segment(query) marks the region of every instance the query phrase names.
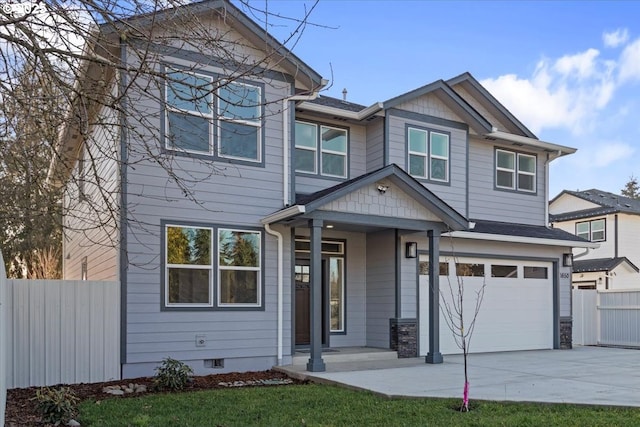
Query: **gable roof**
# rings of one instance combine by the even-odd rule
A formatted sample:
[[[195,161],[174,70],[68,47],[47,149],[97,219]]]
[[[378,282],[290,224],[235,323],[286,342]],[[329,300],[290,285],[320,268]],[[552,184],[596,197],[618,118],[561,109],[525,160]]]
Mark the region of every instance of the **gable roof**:
[[[383,102],[384,109],[389,109],[427,94],[433,93],[450,108],[457,114],[468,121],[471,128],[480,134],[491,132],[493,128],[492,124],[477,111],[468,103],[443,80],[436,81],[400,95]]]
[[[271,223],[292,218],[301,214],[308,214],[345,195],[384,179],[389,180],[439,218],[452,230],[460,230],[467,229],[469,224],[467,219],[395,164],[392,164],[382,168],[341,183],[329,188],[307,195],[296,195],[295,205],[278,211],[262,220],[263,223]]]
[[[457,76],[446,81],[449,86],[461,85],[477,99],[478,99],[488,111],[499,119],[501,118],[512,125],[510,128],[511,131],[520,133],[524,136],[535,139],[538,138],[505,107],[483,86],[467,71]]]
[[[367,108],[367,107],[363,105],[324,95],[320,95],[314,99],[306,101],[307,102],[333,108],[335,108],[353,112],[359,112]]]
[[[640,269],[636,266],[626,257],[617,257],[615,258],[604,258],[581,260],[574,260],[572,269],[573,273],[592,272],[599,272],[601,271],[610,272],[623,263],[628,264],[630,268],[640,273]]]
[[[114,62],[120,61],[120,33],[139,29],[174,19],[182,13],[187,16],[196,16],[217,13],[224,17],[225,22],[235,29],[250,42],[257,46],[263,46],[277,53],[282,60],[277,63],[298,81],[305,81],[310,93],[316,91],[326,85],[326,81],[314,70],[268,33],[228,0],[206,0],[203,1],[165,9],[147,14],[136,15],[126,19],[102,24],[87,37],[77,78],[74,91],[75,97],[72,101],[65,125],[61,128],[49,169],[47,180],[50,185],[63,185],[68,179],[77,159],[85,135],[89,132],[102,106],[99,100],[104,98],[109,87],[105,82],[111,82],[115,75],[115,67],[110,65],[104,58],[108,57]],[[88,99],[76,94],[93,94]]]
[[[617,213],[625,213],[635,215],[640,215],[640,200],[634,199],[620,195],[596,189],[588,189],[590,190],[576,191],[564,190],[551,200],[550,204],[557,200],[562,196],[567,194],[598,205],[598,207],[550,215],[550,221],[561,221],[599,216]]]

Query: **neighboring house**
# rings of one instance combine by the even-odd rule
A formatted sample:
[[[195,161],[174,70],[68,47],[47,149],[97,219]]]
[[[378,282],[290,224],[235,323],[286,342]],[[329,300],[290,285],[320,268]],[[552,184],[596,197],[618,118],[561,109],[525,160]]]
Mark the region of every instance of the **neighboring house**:
[[[265,369],[290,362],[297,348],[310,348],[309,371],[324,370],[323,349],[357,346],[396,349],[400,357],[424,355],[428,363],[441,363],[443,354],[460,353],[444,323],[436,295],[459,277],[464,280],[468,304],[475,304],[474,291],[487,284],[471,348],[477,352],[571,347],[570,256],[572,249],[596,246],[573,235],[547,226],[548,166],[557,157],[573,153],[575,149],[539,140],[468,73],[446,81],[441,80],[368,107],[316,94],[326,83],[317,73],[277,43],[232,4],[221,0],[196,4],[204,22],[237,41],[245,56],[262,55],[265,44],[282,56],[271,68],[215,90],[215,86],[234,65],[212,60],[185,46],[170,48],[171,37],[148,46],[171,77],[166,82],[138,76],[138,87],[144,88],[121,116],[104,107],[82,139],[78,123],[70,122],[61,135],[62,158],[53,161],[50,175],[68,188],[65,206],[76,215],[66,215],[64,278],[114,279],[122,282],[121,360],[124,378],[149,374],[167,356],[187,361],[200,375],[218,367],[224,371]],[[85,210],[103,186],[84,178],[87,155],[105,152],[90,174],[106,181],[118,207],[116,216],[102,218]],[[116,79],[121,85],[96,85],[115,92],[132,77],[124,72],[88,67],[86,79]],[[129,44],[114,43],[112,55],[134,62],[138,52]],[[197,82],[201,101],[184,101],[185,82]],[[189,178],[187,189],[178,187],[169,174]],[[127,132],[104,123],[130,121]],[[100,219],[113,230],[91,226]],[[155,128],[133,128],[141,120]],[[156,147],[148,141],[159,134]],[[173,13],[157,19],[177,19]],[[108,40],[110,28],[102,28]]]
[[[581,191],[564,190],[551,201],[549,207],[551,224],[555,227],[600,245],[596,250],[575,250],[574,256],[572,282],[574,288],[587,289],[619,289],[640,288],[640,253],[638,249],[640,230],[640,201],[619,195],[595,189]]]

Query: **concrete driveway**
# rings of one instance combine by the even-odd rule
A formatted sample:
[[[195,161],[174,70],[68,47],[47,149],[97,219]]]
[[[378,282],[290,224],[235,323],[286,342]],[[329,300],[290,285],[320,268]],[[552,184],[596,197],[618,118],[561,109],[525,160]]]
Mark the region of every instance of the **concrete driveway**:
[[[469,358],[470,398],[482,400],[526,401],[628,406],[640,406],[640,350],[592,347],[577,347],[571,350],[551,350],[473,354]],[[462,356],[445,356],[444,364],[434,365],[425,364],[422,358],[381,361],[327,363],[327,373],[302,373],[302,366],[297,369],[297,374],[305,374],[311,379],[326,382],[334,382],[391,396],[442,397],[461,397],[464,381]]]

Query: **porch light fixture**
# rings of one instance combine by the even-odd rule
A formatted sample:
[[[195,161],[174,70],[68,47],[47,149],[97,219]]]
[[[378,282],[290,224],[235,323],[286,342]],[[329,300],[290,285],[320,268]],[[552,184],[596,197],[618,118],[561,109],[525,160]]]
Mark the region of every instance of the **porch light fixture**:
[[[564,254],[563,255],[563,265],[564,267],[568,267],[572,266],[572,263],[573,257],[572,253],[566,253]]]
[[[406,242],[405,249],[406,249],[405,253],[405,257],[408,258],[417,258],[417,242]]]

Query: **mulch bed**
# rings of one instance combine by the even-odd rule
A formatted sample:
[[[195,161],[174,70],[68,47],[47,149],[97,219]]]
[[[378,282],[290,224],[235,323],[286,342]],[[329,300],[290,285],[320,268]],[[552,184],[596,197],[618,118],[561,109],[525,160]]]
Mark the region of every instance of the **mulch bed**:
[[[29,387],[31,388],[11,389],[7,391],[7,397],[5,419],[5,426],[9,427],[28,426],[44,426],[36,409],[36,404],[32,399],[40,387]],[[286,379],[291,380],[293,384],[303,384],[304,382],[291,378],[283,373],[270,370],[268,371],[220,374],[193,377],[192,381],[186,386],[183,392],[212,389],[228,388],[218,383],[233,383],[239,381],[246,382],[260,380]],[[161,392],[154,389],[152,376],[143,378],[127,379],[116,381],[100,383],[65,385],[73,390],[76,395],[83,401],[89,399],[98,401],[106,399],[138,397],[142,394],[136,393],[129,394],[122,396],[112,396],[103,392],[103,388],[110,385],[122,385],[132,383],[147,386],[147,390],[143,395]]]

